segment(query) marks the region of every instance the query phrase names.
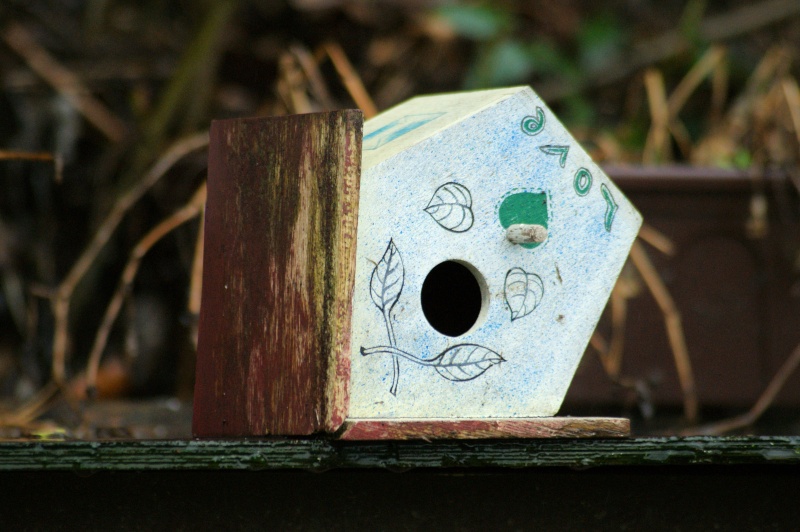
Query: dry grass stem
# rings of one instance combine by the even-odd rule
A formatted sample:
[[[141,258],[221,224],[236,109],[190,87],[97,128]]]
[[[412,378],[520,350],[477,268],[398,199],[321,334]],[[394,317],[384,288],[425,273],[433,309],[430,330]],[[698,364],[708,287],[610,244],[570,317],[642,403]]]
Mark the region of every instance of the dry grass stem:
[[[794,374],[800,364],[800,344],[797,346],[776,373],[764,391],[750,410],[742,415],[703,426],[695,427],[686,430],[682,435],[722,435],[729,432],[747,427],[755,423],[773,402],[785,385],[790,376]]]
[[[798,142],[798,147],[800,147],[800,89],[795,79],[787,77],[781,81],[781,88],[788,107],[792,125]]]
[[[698,404],[691,362],[685,340],[680,314],[668,290],[661,279],[643,247],[640,243],[634,242],[630,255],[632,261],[654,298],[664,316],[668,336],[672,350],[684,399],[684,409],[687,420],[694,423],[698,414]]]
[[[204,211],[200,213],[200,223],[198,229],[191,270],[189,297],[187,301],[187,309],[191,314],[195,316],[199,314],[201,302],[202,283],[204,248],[204,235],[205,213]]]
[[[13,23],[2,32],[2,37],[6,44],[22,57],[33,71],[40,76],[65,98],[91,123],[109,139],[114,142],[120,142],[125,138],[128,132],[128,126],[115,115],[101,102],[93,97],[77,76],[62,65],[42,47],[37,43],[33,35],[25,27],[18,23]]]
[[[712,74],[711,83],[712,88],[711,101],[710,123],[712,127],[720,122],[722,118],[727,97],[729,82],[729,67],[727,63],[727,54],[717,65]]]
[[[676,247],[672,240],[668,237],[648,224],[643,223],[640,229],[638,236],[641,239],[664,254],[670,256],[674,256],[676,252]]]
[[[643,163],[652,164],[669,159],[669,129],[670,117],[664,84],[663,74],[655,69],[648,69],[644,76],[644,83],[647,95],[652,124],[647,136],[643,152]]]
[[[622,359],[624,348],[625,331],[627,318],[627,298],[622,289],[615,286],[611,294],[611,308],[612,330],[611,337],[608,349],[608,366],[607,371],[614,380],[618,380],[620,375]]]
[[[193,319],[192,334],[192,340],[196,350],[197,346],[198,320],[201,304],[204,251],[204,235],[205,211],[200,212],[200,220],[190,276],[189,295],[187,303],[187,310]]]
[[[592,335],[589,342],[591,346],[598,354],[602,365],[606,373],[610,376],[610,373],[608,365],[608,343],[602,335],[596,330],[595,330]]]
[[[305,47],[295,45],[290,47],[290,52],[293,55],[308,81],[309,90],[324,110],[331,110],[336,108],[323,77],[318,67],[318,63]]]
[[[309,113],[315,111],[308,97],[306,89],[307,85],[307,81],[294,56],[287,52],[282,55],[279,63],[281,76],[278,82],[278,91],[282,98],[289,112],[294,114]]]
[[[93,345],[86,368],[86,380],[87,396],[93,397],[96,384],[97,374],[101,358],[114,323],[129,291],[144,256],[152,247],[166,235],[182,224],[196,217],[202,212],[206,198],[206,184],[204,183],[195,193],[188,203],[158,224],[145,235],[132,250],[129,259],[124,268],[117,288],[107,308]]]
[[[65,278],[60,284],[52,301],[54,320],[54,329],[52,372],[55,382],[60,385],[64,383],[66,362],[69,341],[68,322],[71,297],[78,284],[87,272],[129,209],[179,161],[188,154],[206,147],[208,143],[208,132],[188,136],[175,142],[133,187],[120,196],[108,215],[98,229],[90,243],[73,265]]]
[[[4,416],[0,416],[0,426],[23,426],[28,424],[39,416],[47,405],[57,394],[59,388],[52,380],[33,396],[13,412]]]
[[[357,72],[347,57],[344,51],[338,43],[333,42],[329,42],[322,45],[322,48],[328,56],[341,79],[345,87],[355,103],[363,112],[366,120],[378,114],[377,108]]]
[[[51,153],[47,152],[34,152],[18,151],[0,150],[0,160],[4,161],[7,160],[16,160],[39,161],[51,162],[55,160],[55,156]]]
[[[54,169],[54,180],[58,183],[62,183],[63,160],[59,155],[48,152],[32,152],[24,151],[0,150],[0,161],[20,160],[46,162],[52,162]]]
[[[668,103],[669,113],[672,118],[676,117],[690,97],[703,81],[713,73],[722,62],[726,55],[726,49],[722,46],[716,45],[707,50],[703,55],[693,66],[676,87],[670,95],[668,99]]]
[[[601,72],[581,83],[565,83],[560,79],[541,86],[537,92],[546,101],[560,100],[576,94],[588,88],[606,86],[619,81],[642,69],[690,50],[690,43],[680,29],[675,29],[633,44],[629,53]],[[698,34],[699,39],[706,42],[719,42],[731,39],[800,15],[800,3],[795,0],[765,0],[757,3],[734,8],[728,12],[707,18],[700,23]]]

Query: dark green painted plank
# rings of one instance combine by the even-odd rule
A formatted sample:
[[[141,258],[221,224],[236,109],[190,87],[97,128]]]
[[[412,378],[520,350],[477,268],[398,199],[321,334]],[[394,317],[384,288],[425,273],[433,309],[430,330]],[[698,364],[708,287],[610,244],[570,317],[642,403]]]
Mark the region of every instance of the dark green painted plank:
[[[517,468],[547,466],[585,467],[624,465],[761,464],[800,464],[800,437],[736,437],[732,438],[651,438],[620,440],[555,440],[395,442],[338,442],[322,440],[195,441],[117,441],[95,442],[76,441],[0,442],[0,470],[215,470],[299,469],[322,470],[341,468],[381,468],[400,469],[456,467],[488,467]]]

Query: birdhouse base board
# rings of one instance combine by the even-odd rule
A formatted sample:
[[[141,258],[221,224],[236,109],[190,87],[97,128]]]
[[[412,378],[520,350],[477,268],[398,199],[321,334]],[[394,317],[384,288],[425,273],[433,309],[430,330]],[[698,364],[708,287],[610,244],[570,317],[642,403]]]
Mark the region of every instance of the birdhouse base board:
[[[630,436],[630,420],[625,418],[597,417],[544,417],[542,418],[522,418],[471,420],[384,420],[350,419],[345,422],[344,428],[338,439],[347,440],[472,439],[509,438],[624,438]]]

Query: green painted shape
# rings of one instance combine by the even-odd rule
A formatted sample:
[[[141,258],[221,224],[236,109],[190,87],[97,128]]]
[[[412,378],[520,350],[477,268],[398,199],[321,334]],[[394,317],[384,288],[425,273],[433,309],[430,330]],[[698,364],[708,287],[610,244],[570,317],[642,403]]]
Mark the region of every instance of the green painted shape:
[[[618,206],[613,198],[609,189],[605,184],[601,184],[601,192],[607,204],[607,208],[606,210],[604,224],[606,231],[610,232],[612,227],[613,221],[616,213],[618,209]]]
[[[550,155],[554,155],[559,157],[559,164],[561,168],[564,168],[566,163],[570,147],[566,145],[546,145],[539,148],[543,153]]]
[[[534,136],[540,133],[544,127],[546,122],[546,118],[543,109],[537,106],[535,116],[528,116],[524,117],[521,123],[521,128],[523,132],[531,136]]]
[[[590,172],[585,168],[580,168],[576,173],[573,182],[576,193],[580,196],[586,196],[589,192],[592,186],[593,178]]]
[[[519,192],[508,195],[504,198],[501,203],[498,210],[498,218],[503,228],[505,229],[514,224],[537,224],[548,228],[548,216],[547,197],[546,193]],[[523,248],[530,249],[537,247],[542,243],[532,243],[528,244],[520,244]]]

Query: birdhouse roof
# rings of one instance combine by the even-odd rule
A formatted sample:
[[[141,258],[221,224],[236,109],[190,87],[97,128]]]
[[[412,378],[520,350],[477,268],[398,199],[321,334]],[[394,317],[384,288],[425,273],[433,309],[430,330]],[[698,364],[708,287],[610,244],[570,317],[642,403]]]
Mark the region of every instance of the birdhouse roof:
[[[365,122],[364,126],[362,172],[451,126],[464,119],[496,104],[516,94],[531,90],[527,87],[512,87],[490,90],[418,96],[396,106]]]

